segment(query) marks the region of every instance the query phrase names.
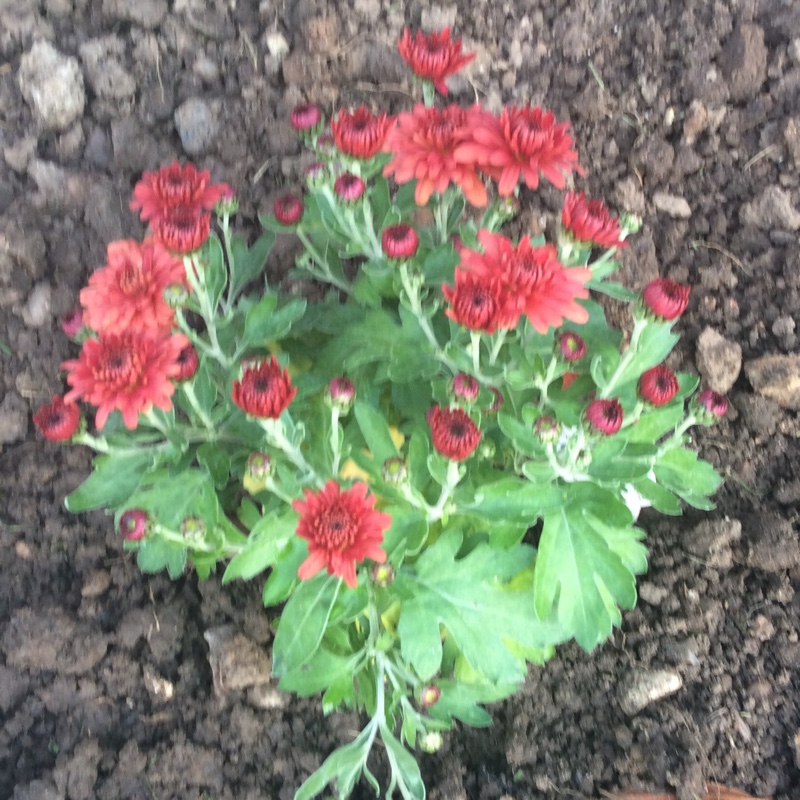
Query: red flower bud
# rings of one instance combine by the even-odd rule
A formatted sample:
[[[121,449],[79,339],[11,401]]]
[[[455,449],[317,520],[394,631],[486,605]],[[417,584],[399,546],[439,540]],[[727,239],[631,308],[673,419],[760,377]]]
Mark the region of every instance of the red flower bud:
[[[586,352],[586,345],[584,339],[579,335],[571,331],[567,331],[561,334],[558,342],[561,355],[566,361],[573,362],[582,359]]]
[[[297,106],[291,113],[290,120],[292,127],[299,132],[308,131],[318,125],[321,119],[321,113],[319,108],[315,105],[310,103]]]
[[[282,196],[276,200],[273,206],[273,212],[277,220],[281,225],[288,226],[294,225],[301,219],[304,209],[303,201],[299,198],[290,194]]]
[[[387,258],[399,260],[412,258],[416,254],[419,242],[418,234],[411,226],[401,223],[387,227],[382,234],[381,240],[382,248]]]
[[[624,413],[622,407],[617,399],[601,399],[592,401],[587,408],[585,414],[586,418],[592,427],[597,431],[606,435],[612,435],[619,431],[622,425]]]
[[[126,541],[133,542],[138,541],[144,538],[148,531],[148,513],[141,509],[127,509],[121,516],[119,522],[119,532]]]
[[[63,398],[57,395],[52,398],[51,403],[41,406],[33,416],[33,422],[45,438],[51,441],[61,441],[70,439],[79,427],[80,421],[80,410],[74,402],[65,402]]]
[[[348,172],[346,172],[337,178],[334,184],[334,191],[338,198],[347,203],[355,202],[362,197],[366,189],[366,184],[360,177]]]
[[[672,321],[681,315],[687,307],[690,291],[690,287],[679,284],[669,279],[659,278],[650,282],[643,291],[642,296],[643,303],[655,316],[667,321]]]
[[[718,419],[722,417],[727,413],[728,407],[728,400],[722,395],[710,389],[707,389],[700,392],[697,396],[697,401],[709,414]]]
[[[663,364],[662,364],[645,371],[642,375],[639,382],[639,392],[643,400],[654,406],[662,406],[670,402],[679,390],[679,381],[673,372]]]
[[[474,377],[464,372],[460,372],[452,379],[450,388],[452,394],[456,399],[465,401],[470,403],[476,400],[480,391],[480,385]]]

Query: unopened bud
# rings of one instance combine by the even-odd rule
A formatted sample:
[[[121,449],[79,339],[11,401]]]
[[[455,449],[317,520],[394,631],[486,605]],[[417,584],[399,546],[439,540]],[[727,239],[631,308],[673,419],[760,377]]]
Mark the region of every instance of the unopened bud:
[[[261,452],[255,452],[250,455],[247,462],[243,480],[244,489],[251,494],[257,494],[265,489],[268,481],[273,476],[275,467],[271,458],[268,454]]]
[[[441,689],[435,685],[427,685],[421,690],[419,702],[421,707],[426,708],[430,708],[438,702],[441,696]]]
[[[542,444],[555,443],[559,438],[561,431],[560,423],[554,418],[550,416],[544,415],[536,419],[532,430]]]
[[[439,751],[443,744],[443,738],[441,733],[437,731],[433,731],[425,734],[420,740],[420,748],[427,753],[435,753]]]
[[[393,582],[395,576],[395,572],[393,568],[390,564],[380,564],[375,567],[372,572],[372,580],[375,585],[381,588],[385,588]]]
[[[149,519],[147,513],[141,509],[127,509],[120,517],[118,528],[120,533],[125,541],[132,542],[140,541],[147,535]]]
[[[627,212],[620,215],[619,222],[622,234],[621,241],[628,236],[637,233],[641,228],[643,223],[640,215]]]
[[[408,480],[408,468],[404,459],[397,456],[386,460],[382,466],[381,475],[384,482],[393,486],[398,486],[404,483]]]
[[[450,387],[451,394],[458,400],[468,403],[474,402],[477,398],[480,391],[480,385],[474,377],[464,372],[460,372],[454,376],[451,382]]]
[[[206,529],[205,522],[200,518],[196,516],[188,516],[181,521],[180,530],[181,534],[188,544],[197,544],[204,541]]]
[[[356,396],[356,391],[353,384],[349,379],[342,377],[338,377],[331,380],[327,387],[325,395],[325,402],[330,408],[334,408],[338,410],[340,414],[348,414],[352,407]]]
[[[174,284],[166,287],[163,292],[163,297],[166,304],[172,308],[180,308],[186,305],[189,297],[189,293],[185,286],[178,284]]]

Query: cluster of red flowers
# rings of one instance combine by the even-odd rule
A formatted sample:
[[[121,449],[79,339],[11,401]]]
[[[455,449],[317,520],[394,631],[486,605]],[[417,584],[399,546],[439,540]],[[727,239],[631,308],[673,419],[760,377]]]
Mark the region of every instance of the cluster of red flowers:
[[[587,310],[576,301],[589,297],[585,284],[591,278],[591,271],[583,267],[566,268],[558,261],[555,248],[550,245],[535,247],[524,236],[516,247],[504,236],[482,229],[476,235],[484,253],[462,247],[460,264],[455,273],[455,287],[443,286],[443,293],[450,306],[445,313],[456,322],[470,329],[493,333],[499,328],[514,329],[523,314],[538,333],[546,333],[549,327],[561,325],[564,318],[580,324],[588,319]]]
[[[198,356],[186,336],[175,332],[175,311],[164,299],[165,290],[175,287],[184,292],[189,288],[182,254],[198,250],[209,236],[211,210],[220,200],[233,195],[226,184],[210,184],[210,173],[176,162],[156,172],[145,173],[135,188],[131,209],[140,209],[142,220],[148,220],[152,234],[141,243],[129,239],[108,244],[106,265],[94,272],[80,294],[81,312],[71,316],[64,328],[74,334],[83,329],[88,335],[77,358],[62,363],[70,388],[63,398],[58,397],[38,411],[33,420],[48,440],[70,439],[81,423],[76,401],[81,399],[97,407],[95,425],[102,430],[110,414],[118,409],[127,428],[136,429],[140,413],[147,413],[154,407],[169,411],[176,381],[190,379],[198,367]]]

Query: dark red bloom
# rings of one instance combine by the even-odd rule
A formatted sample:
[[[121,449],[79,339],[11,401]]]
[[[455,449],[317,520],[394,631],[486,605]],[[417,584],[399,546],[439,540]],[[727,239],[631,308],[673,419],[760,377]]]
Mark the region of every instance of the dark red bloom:
[[[338,177],[334,184],[334,192],[340,199],[346,202],[354,202],[360,199],[364,194],[366,187],[364,180],[358,176],[350,172],[346,172]]]
[[[553,114],[538,107],[518,107],[513,105],[505,107],[498,118],[477,107],[471,109],[467,125],[468,135],[456,148],[454,156],[459,163],[474,165],[498,181],[498,193],[504,197],[512,195],[521,177],[529,188],[537,189],[540,175],[559,189],[565,188],[565,176],[574,171],[583,174],[569,133],[570,123],[557,123]]]
[[[118,528],[120,533],[125,540],[131,542],[139,541],[144,538],[148,531],[148,526],[149,520],[146,511],[139,509],[128,509],[120,516]]]
[[[697,396],[697,403],[701,406],[713,417],[718,419],[722,417],[727,413],[728,407],[728,400],[722,395],[710,389],[707,389],[700,392]]]
[[[563,206],[561,219],[563,228],[577,241],[605,248],[626,246],[626,242],[621,239],[622,234],[619,219],[610,216],[608,209],[602,201],[597,199],[587,200],[584,193],[567,192]]]
[[[233,382],[232,397],[235,404],[252,417],[277,419],[289,405],[297,392],[296,387],[292,387],[287,370],[281,368],[274,356],[267,360],[262,360],[253,365],[245,367],[241,379]]]
[[[662,364],[645,371],[640,377],[639,386],[639,393],[644,400],[654,406],[661,406],[670,402],[679,390],[679,382],[675,375],[666,365]]]
[[[394,120],[385,113],[375,116],[363,105],[352,112],[340,111],[337,118],[331,120],[331,127],[335,143],[341,152],[359,159],[368,159],[374,157],[381,149]]]
[[[585,414],[587,420],[595,430],[606,435],[611,435],[616,433],[621,428],[623,420],[624,414],[622,407],[617,399],[600,399],[592,401],[586,409]]]
[[[294,108],[290,116],[290,121],[292,126],[296,131],[301,132],[307,131],[312,129],[319,124],[321,117],[320,109],[316,105],[308,103],[300,105]]]
[[[451,392],[454,397],[460,400],[470,403],[476,400],[480,391],[480,384],[473,376],[463,372],[458,372],[451,381]]]
[[[133,199],[130,205],[131,210],[140,210],[141,220],[152,220],[164,214],[170,209],[180,206],[188,206],[198,210],[211,211],[220,199],[233,194],[232,190],[226,183],[210,184],[210,172],[206,170],[198,172],[194,165],[189,163],[182,166],[177,161],[155,172],[144,172],[142,178],[135,186]]]
[[[82,310],[79,306],[75,306],[62,320],[61,328],[69,338],[75,338],[81,330],[84,324]]]
[[[566,361],[573,362],[577,361],[583,358],[586,352],[586,345],[584,339],[579,335],[572,331],[566,331],[559,337],[559,349],[562,356]]]
[[[477,207],[484,207],[487,203],[487,193],[483,181],[477,173],[473,162],[457,161],[454,155],[457,145],[468,135],[467,112],[458,106],[451,105],[441,109],[416,104],[411,112],[402,113],[397,117],[398,125],[388,133],[383,149],[392,154],[392,159],[384,169],[384,176],[394,175],[397,184],[404,184],[416,178],[415,201],[419,206],[425,206],[434,191],[442,195],[451,183],[458,185],[468,202]]]
[[[431,81],[439,92],[444,96],[448,96],[448,89],[444,79],[460,70],[475,57],[475,53],[462,54],[462,39],[451,40],[449,28],[429,34],[418,31],[413,39],[407,27],[405,28],[398,45],[400,54],[418,78]]]
[[[188,343],[181,351],[178,357],[177,362],[179,366],[179,371],[175,376],[175,380],[179,382],[191,379],[196,373],[199,363],[199,359],[196,349]]]
[[[120,410],[125,425],[130,430],[137,428],[139,412],[147,413],[154,406],[168,412],[172,407],[171,397],[174,392],[174,379],[180,370],[177,358],[189,341],[183,334],[157,337],[136,330],[118,334],[102,334],[96,339],[88,339],[83,345],[79,358],[62,363],[61,369],[68,371],[67,382],[73,388],[64,396],[67,402],[81,398],[97,407],[95,422],[98,429],[103,428],[108,417],[114,410]]]
[[[198,250],[207,240],[210,234],[211,215],[200,207],[196,205],[185,204],[175,206],[166,210],[150,223],[155,237],[161,242],[166,249],[178,254],[187,254]]]
[[[427,412],[426,419],[430,427],[433,445],[437,452],[454,461],[464,460],[474,452],[480,442],[482,434],[476,425],[466,412],[459,408],[444,408],[440,406],[434,406]]]
[[[503,287],[498,279],[479,275],[458,269],[455,272],[455,286],[442,285],[443,296],[451,306],[445,310],[445,315],[457,323],[471,330],[477,330],[492,334],[500,327],[512,329],[517,325],[518,315],[511,320],[503,315],[508,304]]]
[[[417,251],[419,240],[417,233],[410,225],[400,223],[386,227],[383,232],[381,238],[382,249],[387,258],[395,260],[400,260],[413,258]]]
[[[78,429],[80,422],[80,412],[78,406],[72,402],[66,402],[61,396],[55,395],[49,404],[41,406],[33,416],[33,422],[45,438],[51,441],[61,441],[70,439]]]
[[[289,194],[280,196],[274,203],[273,212],[277,220],[281,225],[288,226],[296,224],[302,217],[304,209],[303,201],[295,195]]]
[[[642,298],[644,304],[655,316],[667,321],[672,321],[681,315],[688,306],[690,287],[679,284],[669,279],[663,278],[657,278],[650,282],[643,291]]]
[[[305,499],[296,501],[291,505],[300,516],[296,533],[308,542],[309,556],[301,563],[297,575],[302,580],[308,580],[325,567],[329,575],[336,575],[344,580],[349,588],[357,587],[356,563],[368,558],[382,564],[386,559],[386,554],[380,546],[384,533],[391,525],[391,516],[375,510],[375,496],[367,496],[368,488],[365,483],[356,483],[348,490],[342,491],[337,483],[331,479],[320,492],[305,489]]]

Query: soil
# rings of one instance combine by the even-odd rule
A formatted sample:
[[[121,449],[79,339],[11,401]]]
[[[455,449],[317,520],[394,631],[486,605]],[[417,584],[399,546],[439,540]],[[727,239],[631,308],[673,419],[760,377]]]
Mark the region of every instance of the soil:
[[[410,102],[411,84],[394,46],[404,25],[453,28],[478,58],[449,84],[456,103],[540,103],[573,124],[588,193],[643,216],[644,228],[624,254],[625,280],[638,289],[658,273],[695,286],[673,366],[700,372],[706,385],[729,394],[732,409],[721,425],[696,432],[696,446],[726,477],[713,512],[668,519],[644,512],[651,558],[638,603],[611,640],[591,655],[565,646],[545,668],[532,670],[523,694],[495,707],[492,730],[457,729],[437,755],[421,756],[424,777],[432,800],[595,798],[623,788],[675,793],[680,800],[702,798],[706,779],[777,800],[800,799],[800,550],[798,546],[800,359],[795,329],[800,320],[800,186],[800,5],[789,0],[625,0],[615,3],[580,0],[459,0],[449,4],[380,0],[0,0],[0,341],[9,348],[0,357],[0,800],[190,799],[289,800],[304,778],[360,726],[355,716],[323,717],[317,701],[278,696],[267,686],[217,675],[237,652],[251,675],[272,635],[257,586],[140,575],[103,513],[69,516],[61,501],[90,471],[89,453],[48,444],[36,435],[29,414],[63,387],[57,366],[74,352],[59,325],[112,239],[143,234],[126,204],[141,170],[188,157],[241,191],[241,226],[255,236],[257,211],[269,209],[277,190],[298,183],[304,164],[287,115],[302,100],[317,102],[328,112],[363,102],[392,109]],[[631,685],[664,669],[681,676],[682,688],[629,714],[623,698]],[[522,208],[532,226],[560,209],[560,192],[524,193]],[[285,277],[294,245],[287,238],[270,258],[271,279],[297,291]],[[37,107],[33,87],[52,78],[58,82],[52,108]],[[50,41],[54,54],[33,42]]]

